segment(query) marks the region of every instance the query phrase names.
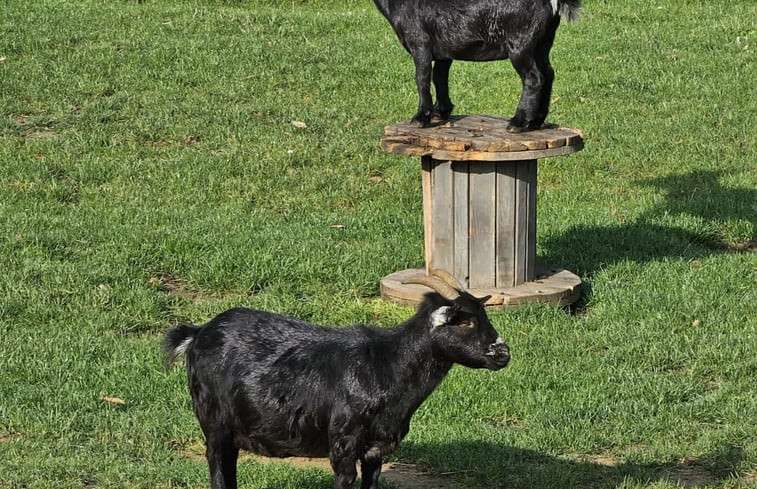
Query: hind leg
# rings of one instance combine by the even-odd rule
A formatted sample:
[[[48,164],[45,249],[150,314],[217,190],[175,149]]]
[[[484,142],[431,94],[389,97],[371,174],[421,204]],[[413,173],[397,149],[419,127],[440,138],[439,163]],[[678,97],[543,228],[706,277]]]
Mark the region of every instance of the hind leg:
[[[436,60],[433,65],[433,81],[436,91],[436,96],[437,100],[434,106],[434,115],[438,115],[440,119],[447,120],[453,111],[454,106],[451,101],[449,95],[449,85],[448,81],[450,68],[453,60]]]
[[[230,437],[226,437],[222,438],[214,436],[209,436],[206,441],[206,457],[209,465],[211,484],[211,489],[236,489],[237,485],[236,474],[237,460],[239,449],[234,446]]]
[[[519,132],[541,128],[548,115],[554,75],[554,71],[549,60],[549,54],[555,38],[555,34],[560,22],[560,16],[555,16],[549,25],[543,37],[530,43],[530,47],[524,45],[523,49],[515,53],[511,53],[510,58],[513,66],[521,78],[523,87],[520,100],[515,114],[508,127],[509,132]]]
[[[546,56],[540,59],[530,56],[512,57],[512,63],[522,80],[522,92],[517,109],[507,128],[511,132],[520,132],[530,130],[539,129],[545,121],[548,114],[552,87],[554,76],[554,72]]]

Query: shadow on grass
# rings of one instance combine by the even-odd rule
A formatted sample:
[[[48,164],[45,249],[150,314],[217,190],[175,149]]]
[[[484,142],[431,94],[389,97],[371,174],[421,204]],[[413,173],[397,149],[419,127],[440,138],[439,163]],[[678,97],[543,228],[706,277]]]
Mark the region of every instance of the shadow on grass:
[[[472,484],[456,484],[450,481],[449,487],[478,487],[471,481],[484,479],[489,481],[486,487],[558,489],[613,489],[636,484],[646,485],[658,482],[668,481],[688,489],[704,488],[734,480],[743,475],[736,472],[745,455],[742,448],[728,446],[717,452],[696,459],[663,463],[646,464],[629,462],[619,463],[611,456],[581,456],[561,458],[550,456],[534,451],[486,443],[469,443],[464,442],[439,445],[420,445],[409,443],[403,445],[402,452],[417,460],[437,461],[444,466],[445,472],[458,481]]]
[[[580,274],[591,274],[602,267],[627,260],[642,263],[668,257],[677,257],[692,259],[708,256],[716,253],[754,251],[757,225],[757,190],[750,188],[726,188],[719,182],[723,172],[700,170],[692,173],[637,181],[638,185],[655,187],[666,191],[665,201],[647,212],[633,222],[620,222],[616,225],[600,226],[575,226],[559,236],[548,237],[543,244],[548,253],[540,257],[541,262],[559,265]],[[751,235],[734,242],[720,230],[725,222],[749,223]],[[659,224],[672,219],[694,220],[698,223],[691,229]]]

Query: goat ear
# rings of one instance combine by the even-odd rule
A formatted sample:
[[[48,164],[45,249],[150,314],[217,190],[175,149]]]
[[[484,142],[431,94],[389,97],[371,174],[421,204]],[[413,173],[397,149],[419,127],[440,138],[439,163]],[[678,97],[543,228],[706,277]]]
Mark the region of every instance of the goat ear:
[[[483,305],[486,305],[487,301],[493,296],[490,295],[486,295],[486,296],[478,298],[477,301]]]
[[[450,323],[454,317],[458,309],[454,306],[443,306],[434,310],[430,315],[430,320],[432,328],[436,328]]]

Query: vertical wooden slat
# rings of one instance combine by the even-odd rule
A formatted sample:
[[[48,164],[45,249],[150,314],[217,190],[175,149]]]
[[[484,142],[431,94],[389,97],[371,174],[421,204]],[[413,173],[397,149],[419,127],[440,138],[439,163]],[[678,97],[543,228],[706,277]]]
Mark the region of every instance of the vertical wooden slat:
[[[529,162],[528,169],[529,192],[528,213],[528,234],[527,261],[525,282],[535,280],[536,276],[535,271],[536,247],[536,229],[537,189],[537,160],[533,160]]]
[[[423,213],[424,217],[424,254],[427,276],[433,267],[432,248],[433,233],[432,222],[432,215],[433,211],[432,204],[432,180],[431,182],[433,163],[433,159],[429,156],[421,156],[422,176]]]
[[[464,287],[469,288],[469,236],[470,232],[469,225],[469,212],[468,205],[469,201],[470,169],[469,163],[464,161],[457,161],[452,163],[453,179],[454,206],[453,210],[454,216],[453,230],[454,242],[453,265],[451,272]]]
[[[531,202],[535,199],[535,160],[529,160],[516,162],[516,186],[515,237],[516,241],[515,281],[516,285],[527,281],[534,276],[535,240],[535,209],[530,207]]]
[[[495,255],[496,251],[495,242],[495,205],[494,201],[496,185],[496,178],[494,178],[494,166],[487,162],[470,162],[470,189],[469,193],[470,215],[470,283],[470,288],[495,288]]]
[[[514,271],[515,283],[518,284],[525,281],[526,260],[527,238],[527,221],[528,187],[526,181],[524,180],[527,176],[525,162],[519,161],[515,163],[516,169],[516,188],[515,211],[515,237],[516,257]]]
[[[454,205],[452,165],[452,161],[437,161],[433,162],[432,179],[432,190],[431,194],[433,213],[432,219],[433,239],[432,247],[433,259],[433,268],[440,268],[452,274],[454,248],[453,213]]]
[[[496,288],[507,288],[512,287],[516,284],[514,271],[515,265],[515,219],[516,197],[516,166],[509,162],[497,162],[496,207],[497,222],[496,237],[497,254],[496,265]]]

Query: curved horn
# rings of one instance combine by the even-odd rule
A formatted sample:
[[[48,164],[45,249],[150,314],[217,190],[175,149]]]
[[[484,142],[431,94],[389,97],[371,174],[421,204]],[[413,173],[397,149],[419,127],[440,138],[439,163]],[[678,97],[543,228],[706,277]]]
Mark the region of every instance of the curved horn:
[[[460,295],[459,291],[447,283],[437,279],[435,277],[424,275],[418,275],[406,279],[401,282],[404,284],[416,284],[423,285],[437,292],[447,299],[453,300]]]
[[[465,287],[451,274],[445,270],[439,268],[435,268],[429,273],[433,276],[436,277],[455,289],[458,293],[465,290]]]

